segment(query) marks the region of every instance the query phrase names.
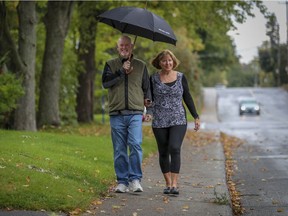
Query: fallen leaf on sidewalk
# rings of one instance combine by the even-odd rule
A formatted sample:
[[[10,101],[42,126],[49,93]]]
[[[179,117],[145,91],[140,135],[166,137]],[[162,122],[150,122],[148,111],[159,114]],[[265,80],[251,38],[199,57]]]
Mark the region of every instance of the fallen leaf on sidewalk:
[[[157,210],[156,211],[160,212],[164,211],[164,209],[160,207],[159,207],[155,209]]]
[[[284,209],[277,209],[277,212],[284,212]]]
[[[275,205],[279,204],[279,201],[277,200],[272,200],[272,204]]]
[[[262,172],[267,172],[268,170],[268,169],[264,167],[262,168],[261,169]]]
[[[69,215],[73,216],[74,215],[78,215],[83,211],[79,208],[76,208],[76,209],[70,212],[69,211]]]
[[[91,204],[94,205],[101,205],[102,203],[102,201],[98,200],[94,200],[96,201],[92,201]]]
[[[198,188],[202,188],[202,186],[200,182],[196,184],[195,183],[191,185],[194,187]]]
[[[163,199],[164,203],[167,203],[165,204],[169,203],[170,200],[169,199],[167,196],[164,196]]]
[[[184,205],[183,207],[182,205],[182,209],[189,209],[189,206],[188,205]]]

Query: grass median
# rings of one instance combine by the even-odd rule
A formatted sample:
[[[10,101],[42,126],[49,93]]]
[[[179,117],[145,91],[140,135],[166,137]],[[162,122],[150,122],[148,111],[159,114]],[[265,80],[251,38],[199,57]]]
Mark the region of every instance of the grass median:
[[[0,209],[16,209],[35,210],[58,211],[68,212],[77,208],[84,209],[88,207],[91,202],[107,194],[111,185],[115,184],[115,176],[113,164],[113,153],[110,135],[110,128],[108,124],[91,124],[75,127],[51,128],[36,132],[16,131],[12,131],[0,130]],[[156,152],[156,144],[150,126],[143,126],[143,144],[144,160],[151,154]]]

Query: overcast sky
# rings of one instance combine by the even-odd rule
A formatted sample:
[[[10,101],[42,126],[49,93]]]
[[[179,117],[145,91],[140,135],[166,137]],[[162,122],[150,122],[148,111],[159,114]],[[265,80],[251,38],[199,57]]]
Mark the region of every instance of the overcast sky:
[[[257,47],[261,46],[262,42],[270,39],[266,35],[266,21],[263,16],[257,8],[254,9],[255,18],[248,18],[244,24],[236,24],[237,30],[229,33],[234,40],[237,50],[237,54],[241,56],[240,61],[242,63],[249,63],[254,57],[258,55],[257,52]],[[264,1],[264,3],[267,7],[269,12],[275,13],[278,22],[280,27],[280,43],[286,43],[286,9],[285,0],[272,0],[270,1]]]

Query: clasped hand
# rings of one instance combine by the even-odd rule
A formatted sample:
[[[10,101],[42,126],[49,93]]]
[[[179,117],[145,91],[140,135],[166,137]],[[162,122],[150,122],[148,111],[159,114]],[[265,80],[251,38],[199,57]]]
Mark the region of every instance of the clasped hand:
[[[194,130],[197,131],[200,129],[200,121],[198,117],[196,120],[195,118],[194,125],[195,123]]]
[[[151,121],[152,119],[152,115],[150,114],[145,114],[144,117],[144,121],[147,122]]]
[[[126,73],[126,74],[130,74],[132,72],[133,68],[132,66],[131,68],[131,62],[128,60],[123,63],[123,67]]]

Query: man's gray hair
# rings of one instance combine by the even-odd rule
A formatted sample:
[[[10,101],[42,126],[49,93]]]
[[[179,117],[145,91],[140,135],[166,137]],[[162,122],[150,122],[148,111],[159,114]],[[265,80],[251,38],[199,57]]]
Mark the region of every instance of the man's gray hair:
[[[123,35],[118,39],[117,44],[119,44],[120,40],[124,40],[122,39],[128,40],[132,45],[132,41],[130,37],[126,35]]]

